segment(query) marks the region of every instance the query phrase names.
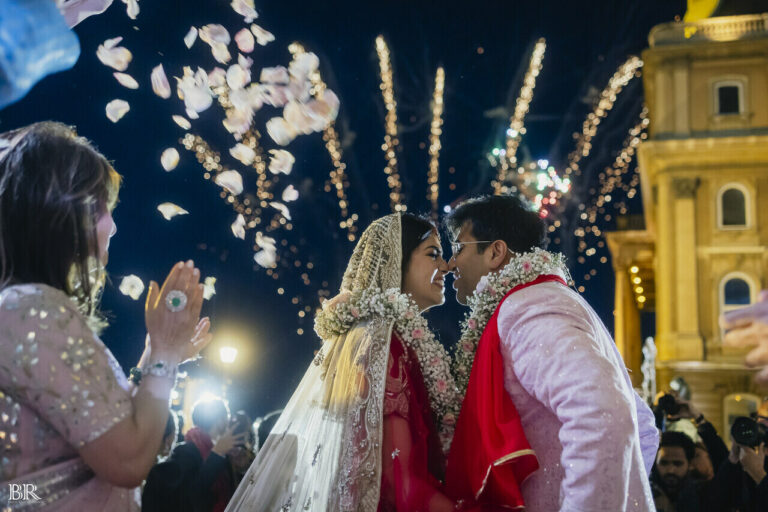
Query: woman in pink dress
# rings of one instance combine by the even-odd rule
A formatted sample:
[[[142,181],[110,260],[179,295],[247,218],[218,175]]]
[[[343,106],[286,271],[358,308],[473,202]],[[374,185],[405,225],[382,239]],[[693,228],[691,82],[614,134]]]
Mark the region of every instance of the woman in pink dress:
[[[139,509],[137,488],[156,460],[168,414],[169,398],[178,364],[198,353],[209,341],[207,318],[198,323],[203,294],[198,271],[191,262],[174,266],[161,289],[152,281],[147,295],[146,312],[148,343],[140,365],[138,386],[130,384],[113,356],[96,334],[103,323],[97,307],[111,237],[116,229],[111,213],[116,203],[120,177],[106,159],[70,128],[58,123],[44,122],[0,134],[0,354],[0,506],[1,510],[92,511],[130,511]]]

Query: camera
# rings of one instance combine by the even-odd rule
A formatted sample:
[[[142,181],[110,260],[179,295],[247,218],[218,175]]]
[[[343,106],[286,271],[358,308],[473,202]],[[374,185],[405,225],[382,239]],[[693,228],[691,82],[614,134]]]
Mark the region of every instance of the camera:
[[[658,398],[658,409],[666,415],[674,415],[680,412],[680,405],[677,400],[672,394],[667,393]]]
[[[731,433],[733,441],[741,445],[754,448],[763,443],[768,443],[768,432],[765,426],[756,422],[754,419],[747,417],[737,417],[731,428]]]

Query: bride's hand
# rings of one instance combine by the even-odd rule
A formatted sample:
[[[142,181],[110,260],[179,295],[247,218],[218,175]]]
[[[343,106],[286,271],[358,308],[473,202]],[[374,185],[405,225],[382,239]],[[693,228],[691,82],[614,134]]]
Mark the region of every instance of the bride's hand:
[[[342,290],[340,293],[330,299],[323,300],[321,303],[321,306],[323,310],[335,308],[337,305],[345,303],[350,300],[352,293],[348,290]]]

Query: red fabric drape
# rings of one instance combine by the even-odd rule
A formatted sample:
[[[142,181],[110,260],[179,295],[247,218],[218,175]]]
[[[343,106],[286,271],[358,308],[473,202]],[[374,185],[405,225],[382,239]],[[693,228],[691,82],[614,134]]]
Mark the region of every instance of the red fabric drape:
[[[393,334],[391,342],[383,409],[382,472],[381,495],[378,508],[378,512],[446,512],[454,510],[454,503],[439,491],[444,470],[444,460],[433,420],[427,391],[416,354],[405,346],[397,335]]]
[[[457,424],[446,470],[446,490],[451,498],[477,502],[491,509],[511,509],[525,507],[520,487],[526,477],[538,469],[538,462],[528,442],[522,427],[519,414],[504,387],[504,367],[497,324],[497,319],[501,303],[512,293],[536,284],[555,281],[565,284],[562,278],[552,275],[544,275],[531,282],[513,288],[500,301],[481,336],[471,371],[469,383]]]

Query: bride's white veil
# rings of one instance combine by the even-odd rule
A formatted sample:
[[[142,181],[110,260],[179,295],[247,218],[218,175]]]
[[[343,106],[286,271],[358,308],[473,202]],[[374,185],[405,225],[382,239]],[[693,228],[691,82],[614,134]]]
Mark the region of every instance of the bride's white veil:
[[[227,511],[281,512],[296,511],[352,511],[375,512],[378,506],[381,477],[382,410],[386,373],[393,322],[378,317],[355,325],[349,332],[323,340],[322,348],[311,364],[230,502]],[[342,290],[380,289],[399,288],[401,283],[401,220],[399,214],[391,214],[377,220],[366,229],[355,248],[343,277]]]

